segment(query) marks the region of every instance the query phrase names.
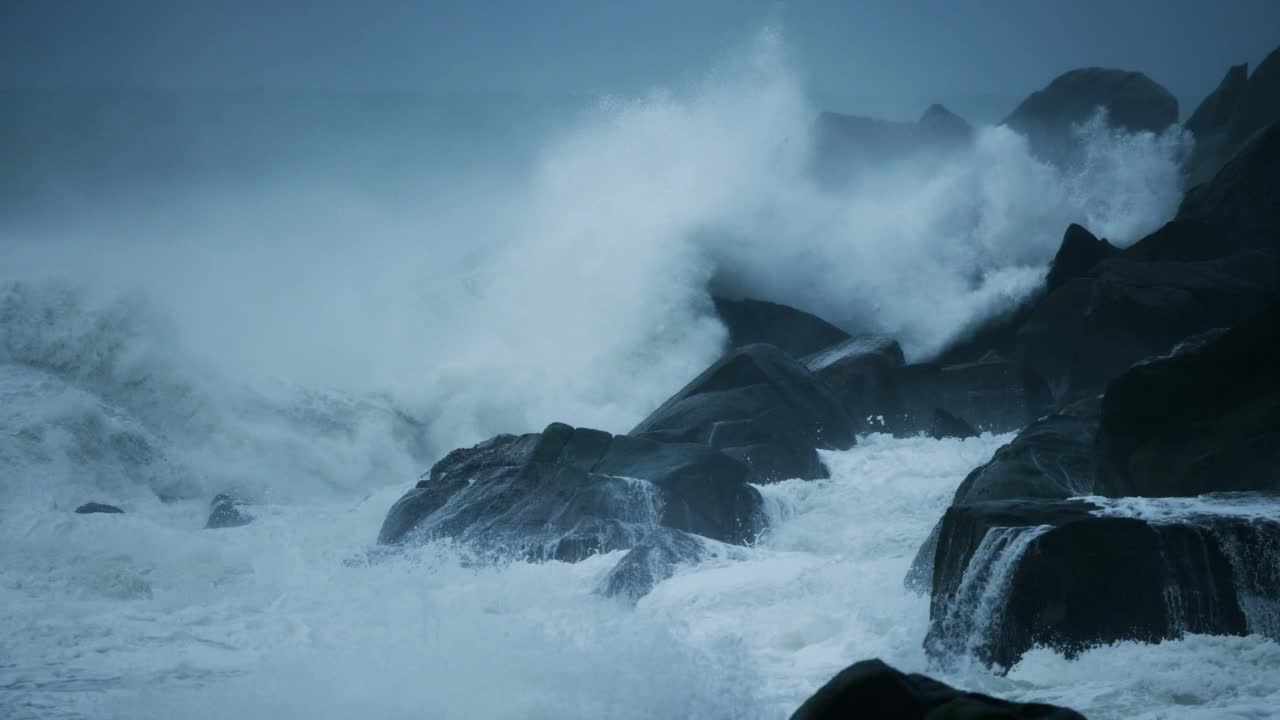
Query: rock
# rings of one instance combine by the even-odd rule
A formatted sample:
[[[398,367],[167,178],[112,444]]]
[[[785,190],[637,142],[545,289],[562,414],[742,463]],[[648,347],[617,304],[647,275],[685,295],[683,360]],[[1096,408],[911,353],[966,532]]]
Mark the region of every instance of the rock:
[[[1247,75],[1247,64],[1230,67],[1222,82],[1201,104],[1184,126],[1195,135],[1196,146],[1188,164],[1190,184],[1196,185],[1210,180],[1255,134],[1280,120],[1280,49],[1276,49],[1261,62],[1251,77]]]
[[[958,690],[921,674],[905,674],[877,659],[858,662],[842,671],[821,688],[792,715],[792,720],[848,720],[852,718],[907,720],[1021,720],[1033,718],[1044,720],[1083,720],[1083,716],[1066,708],[1034,703],[1015,703],[980,694]]]
[[[1242,144],[1263,128],[1280,121],[1280,47],[1272,51],[1254,70],[1236,107],[1228,135],[1228,143],[1232,145]]]
[[[944,515],[935,564],[927,651],[942,661],[969,656],[1007,669],[1032,647],[1045,646],[1072,657],[1084,649],[1125,640],[1152,642],[1193,633],[1237,635],[1280,632],[1280,604],[1265,599],[1280,593],[1280,504],[1270,508],[1270,518],[1216,511],[1209,501],[1201,501],[1191,513],[1177,506],[1150,508],[1150,519],[1138,512],[1108,510],[1088,502],[1012,500],[955,505]]]
[[[111,505],[95,502],[91,502],[81,505],[74,510],[75,514],[119,514],[125,512],[121,508]]]
[[[1280,303],[1231,329],[1216,339],[1174,355],[1132,367],[1109,384],[1102,406],[1098,439],[1099,469],[1095,492],[1109,496],[1193,496],[1207,493],[1258,490],[1280,491],[1280,337]]]
[[[927,153],[933,154],[964,146],[972,139],[973,129],[970,124],[941,105],[935,104],[928,108],[917,123],[891,121],[833,112],[821,112],[815,124],[813,167],[819,179],[836,184],[848,181],[863,171],[918,157]]]
[[[247,525],[253,521],[253,516],[241,510],[245,503],[225,494],[217,494],[210,503],[211,511],[204,529],[216,529],[236,527]]]
[[[1022,427],[1043,411],[1021,368],[997,355],[989,355],[980,361],[943,366],[932,363],[913,364],[889,369],[885,374],[887,387],[879,394],[884,400],[884,405],[863,409],[865,414],[883,418],[884,430],[899,436],[911,436],[922,432],[930,433],[941,413],[960,420],[976,431],[1005,432]]]
[[[1094,448],[1102,399],[1095,397],[1080,401],[1059,412],[1039,419],[1027,426],[1008,444],[998,449],[991,460],[970,472],[954,493],[952,505],[1003,500],[1063,500],[1092,493],[1094,485]],[[904,581],[906,588],[921,593],[931,592],[935,559],[942,523],[940,520],[919,550]]]
[[[918,135],[934,140],[940,143],[952,143],[957,144],[968,141],[973,137],[974,130],[971,124],[942,105],[934,103],[926,110],[917,123]]]
[[[966,421],[940,408],[935,408],[933,418],[926,432],[928,436],[935,439],[952,438],[964,439],[978,436],[978,432]]]
[[[849,339],[848,333],[813,315],[782,304],[748,299],[734,300],[717,297],[712,299],[718,315],[729,331],[728,349],[731,350],[757,343],[766,343],[775,346],[794,358],[800,358]]]
[[[1046,280],[1046,291],[1051,292],[1059,288],[1069,280],[1085,276],[1103,260],[1117,254],[1120,250],[1105,240],[1100,240],[1080,225],[1072,223],[1066,231],[1061,244],[1051,264]]]
[[[1048,86],[1030,95],[1002,123],[1028,138],[1032,151],[1043,159],[1059,164],[1068,164],[1074,159],[1076,142],[1072,127],[1087,122],[1100,107],[1106,110],[1110,126],[1133,132],[1144,131],[1160,132],[1178,121],[1178,101],[1169,91],[1142,73],[1093,67],[1069,71],[1053,80]]]
[[[540,433],[519,436],[501,435],[469,449],[455,450],[436,464],[429,474],[391,508],[379,534],[378,543],[392,544],[450,538],[486,555],[527,559],[577,561],[593,554],[630,548],[661,526],[735,544],[752,542],[764,525],[761,496],[750,484],[761,480],[748,465],[703,444],[661,442],[554,423]]]
[[[1142,359],[1166,352],[1185,337],[1232,324],[1265,306],[1280,287],[1280,256],[1262,251],[1251,251],[1199,262],[1136,261],[1120,256],[1103,261],[1088,277],[1072,279],[1038,301],[1017,333],[1019,355],[1032,375],[1042,379],[1048,387],[1056,407],[1101,392],[1109,380]]]
[[[1212,240],[1230,243],[1229,247],[1241,249],[1257,248],[1280,253],[1280,119],[1257,132],[1211,180],[1188,191],[1178,212],[1177,219],[1199,221],[1213,228]]]
[[[602,590],[606,596],[625,598],[634,602],[650,592],[657,584],[673,576],[679,566],[693,564],[704,560],[714,554],[709,547],[710,541],[684,532],[662,528],[653,532],[625,554],[605,578]]]
[[[772,345],[754,344],[730,352],[683,388],[631,431],[630,435],[667,443],[699,443],[715,448],[751,466],[765,480],[827,477],[827,472],[817,456],[816,449],[843,450],[855,445],[854,424],[837,398],[807,368]]]
[[[862,421],[874,428],[883,423],[877,423],[867,415],[888,407],[892,399],[889,389],[888,373],[890,369],[900,367],[905,363],[903,351],[896,340],[884,336],[860,335],[822,350],[803,359],[806,366],[840,399],[849,415],[856,421]]]
[[[1230,67],[1220,83],[1201,103],[1183,125],[1195,135],[1198,142],[1216,133],[1222,133],[1229,129],[1248,84],[1248,65],[1246,63]]]

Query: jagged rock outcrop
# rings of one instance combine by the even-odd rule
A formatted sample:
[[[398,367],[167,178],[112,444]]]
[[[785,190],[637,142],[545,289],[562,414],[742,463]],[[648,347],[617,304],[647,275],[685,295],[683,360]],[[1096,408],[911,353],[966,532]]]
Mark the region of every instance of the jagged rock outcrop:
[[[1059,164],[1068,164],[1075,159],[1076,145],[1073,127],[1086,122],[1101,108],[1105,110],[1111,126],[1134,132],[1141,131],[1161,132],[1178,121],[1178,101],[1169,91],[1142,73],[1113,69],[1093,67],[1069,71],[1055,78],[1049,85],[1026,98],[1002,123],[1028,138],[1032,151],[1046,160]]]
[[[732,351],[688,384],[633,429],[630,435],[665,442],[705,444],[749,465],[765,480],[826,477],[827,473],[817,454],[817,449],[844,450],[856,444],[855,425],[831,391],[804,366],[775,347],[757,343]]]
[[[1102,407],[1097,442],[1099,465],[1095,493],[1110,496],[1191,496],[1209,493],[1258,490],[1280,491],[1280,305],[1274,305],[1202,347],[1132,367],[1109,385]]]
[[[554,423],[540,433],[498,436],[472,448],[452,451],[390,509],[378,537],[380,543],[391,544],[449,538],[485,555],[542,560],[578,561],[592,554],[630,548],[661,526],[740,545],[752,541],[764,526],[760,494],[749,484],[761,480],[748,465],[703,444],[667,443]]]
[[[713,300],[716,313],[729,331],[728,351],[758,343],[773,345],[794,358],[801,358],[849,339],[849,334],[824,320],[811,314],[782,304],[750,299],[736,300],[716,296]]]
[[[1184,125],[1196,139],[1196,146],[1187,165],[1191,185],[1197,185],[1210,179],[1259,131],[1280,120],[1280,47],[1268,55],[1250,77],[1245,63],[1231,67],[1218,87],[1206,97]]]
[[[905,674],[878,660],[866,660],[854,664],[839,673],[807,700],[792,716],[792,720],[848,720],[852,718],[913,720],[1083,720],[1083,716],[1068,709],[1045,704],[1010,702],[982,694],[962,691],[920,674]]]
[[[1116,254],[1120,250],[1104,239],[1099,239],[1082,226],[1073,223],[1067,229],[1057,252],[1051,263],[1045,284],[1045,292],[1053,292],[1070,280],[1085,276],[1102,261]]]

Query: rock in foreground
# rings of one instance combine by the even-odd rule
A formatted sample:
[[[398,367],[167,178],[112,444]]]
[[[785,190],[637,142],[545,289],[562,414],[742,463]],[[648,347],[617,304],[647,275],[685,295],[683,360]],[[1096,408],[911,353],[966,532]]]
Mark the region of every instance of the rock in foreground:
[[[920,674],[905,674],[878,660],[866,660],[850,666],[838,674],[820,689],[793,714],[791,720],[978,720],[1083,720],[1083,716],[1071,710],[1046,704],[1010,702],[982,694],[962,691]]]
[[[81,505],[74,510],[75,514],[121,514],[125,512],[121,508],[107,504],[95,502],[90,502]]]

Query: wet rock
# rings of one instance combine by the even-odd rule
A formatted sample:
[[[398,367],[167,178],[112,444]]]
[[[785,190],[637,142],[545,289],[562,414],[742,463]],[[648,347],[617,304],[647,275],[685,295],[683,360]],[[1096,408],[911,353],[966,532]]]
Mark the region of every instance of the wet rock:
[[[1042,411],[1034,392],[1028,390],[1028,379],[1021,367],[993,353],[976,362],[945,365],[922,363],[892,368],[885,373],[887,384],[882,394],[884,405],[866,410],[867,414],[884,417],[884,430],[900,436],[932,432],[940,413],[963,421],[976,431],[1005,432],[1022,427]]]
[[[115,514],[124,513],[123,509],[112,505],[95,502],[90,502],[81,505],[74,510],[75,514]]]
[[[1127,640],[1151,642],[1192,633],[1239,635],[1255,632],[1275,632],[1280,614],[1272,605],[1251,605],[1257,598],[1280,592],[1280,575],[1273,566],[1280,557],[1280,521],[1232,513],[1216,514],[1211,506],[1195,513],[1161,512],[1150,518],[1107,511],[1086,501],[1011,501],[955,505],[944,516],[934,571],[930,630],[925,647],[940,661],[968,656],[1002,667],[1012,666],[1028,648],[1048,646],[1071,657],[1089,647]]]
[[[1043,704],[1010,702],[981,694],[962,691],[920,674],[905,674],[878,660],[866,660],[852,665],[839,673],[821,688],[792,715],[792,720],[848,720],[852,718],[908,720],[1021,720],[1033,718],[1044,720],[1083,720],[1083,716],[1069,709]]]
[[[792,478],[820,478],[828,475],[815,450],[844,450],[856,444],[855,426],[838,398],[804,366],[773,346],[758,343],[732,351],[688,384],[632,430],[631,435],[667,443],[697,443],[711,446],[751,466],[762,479],[771,481]]]
[[[449,538],[494,557],[577,561],[593,554],[631,548],[660,526],[742,545],[755,539],[764,524],[761,496],[750,484],[761,481],[748,465],[703,444],[667,443],[554,423],[538,434],[498,436],[472,448],[455,450],[437,463],[423,479],[391,508],[379,534],[379,543],[392,544]]]
[[[1189,190],[1184,198],[1176,219],[1187,221],[1197,221],[1213,229],[1209,242],[1225,242],[1228,248],[1280,251],[1280,110],[1275,121],[1246,138],[1240,150],[1208,181]]]
[[[1073,161],[1077,150],[1073,127],[1086,122],[1101,108],[1106,110],[1110,126],[1133,132],[1140,131],[1159,132],[1178,122],[1178,101],[1168,90],[1141,73],[1112,69],[1092,67],[1070,71],[1056,78],[1047,86],[1029,96],[1004,120],[1004,124],[1028,138],[1032,149],[1040,158],[1059,164],[1068,164]]]
[[[893,368],[901,367],[905,361],[903,352],[898,342],[891,338],[873,335],[860,335],[824,349],[805,358],[804,363],[832,392],[843,404],[850,417],[861,426],[874,430],[883,428],[883,420],[871,416],[885,411],[892,401],[888,373]]]
[[[210,503],[210,513],[204,529],[217,529],[243,526],[251,523],[254,519],[252,515],[242,510],[244,503],[227,494],[217,494]]]
[[[849,334],[816,316],[782,304],[750,299],[735,300],[717,297],[713,299],[716,313],[729,331],[728,349],[732,350],[756,343],[764,343],[773,345],[794,358],[800,358],[849,339]]]
[[[1110,496],[1190,496],[1216,492],[1259,490],[1280,491],[1280,339],[1280,305],[1275,305],[1210,341],[1185,345],[1183,352],[1132,367],[1110,383],[1103,402],[1097,442],[1099,467],[1095,493]]]
[[[607,576],[602,589],[606,596],[625,598],[633,602],[647,594],[659,583],[673,576],[681,565],[691,565],[704,560],[712,555],[706,539],[678,531],[661,529],[651,534],[625,554]]]
[[[1183,126],[1194,135],[1196,144],[1188,163],[1190,184],[1195,185],[1210,179],[1234,152],[1230,137],[1237,110],[1248,86],[1247,63],[1231,67],[1217,88],[1205,98]]]

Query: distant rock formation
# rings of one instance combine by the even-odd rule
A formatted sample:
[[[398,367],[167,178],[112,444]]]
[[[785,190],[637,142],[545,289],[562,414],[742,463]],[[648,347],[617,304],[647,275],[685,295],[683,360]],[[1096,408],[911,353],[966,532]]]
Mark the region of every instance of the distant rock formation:
[[[125,511],[118,507],[107,504],[95,502],[90,502],[81,505],[74,510],[75,514],[121,514]]]
[[[1044,160],[1061,165],[1068,164],[1074,160],[1077,148],[1073,127],[1089,120],[1100,107],[1106,111],[1110,126],[1133,132],[1142,131],[1161,132],[1178,121],[1179,112],[1177,100],[1168,90],[1142,73],[1113,69],[1092,67],[1069,71],[1056,78],[1046,87],[1029,95],[1002,123],[1028,138],[1032,151]]]
[[[930,151],[935,152],[963,146],[971,139],[974,131],[969,123],[940,104],[934,104],[929,107],[917,122],[898,122],[833,112],[821,112],[816,122],[812,165],[816,175],[828,183],[838,184],[847,181],[867,169],[872,169]]]

